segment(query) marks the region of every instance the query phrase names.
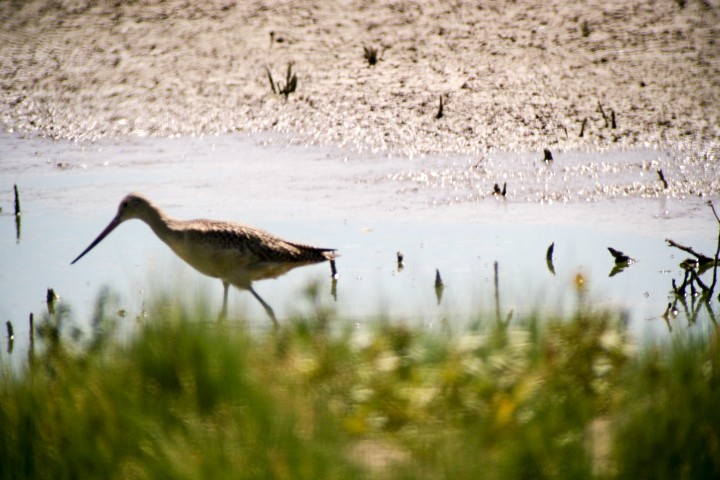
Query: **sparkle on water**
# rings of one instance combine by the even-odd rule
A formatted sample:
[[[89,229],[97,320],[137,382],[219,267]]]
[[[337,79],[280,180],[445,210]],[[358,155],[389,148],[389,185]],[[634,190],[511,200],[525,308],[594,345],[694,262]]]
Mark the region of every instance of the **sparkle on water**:
[[[276,280],[257,282],[254,286],[282,319],[313,308],[303,293],[309,281],[318,282],[320,301],[337,309],[341,315],[360,323],[381,313],[434,326],[449,318],[465,321],[479,310],[495,313],[494,262],[498,262],[499,305],[503,315],[534,310],[570,311],[580,300],[623,311],[633,332],[642,335],[696,327],[680,314],[666,322],[662,317],[671,298],[671,280],[682,281],[681,263],[688,255],[664,244],[668,237],[713,256],[719,227],[705,201],[719,196],[717,161],[701,165],[667,151],[553,152],[554,162],[544,163],[542,152],[471,157],[398,157],[352,152],[338,148],[297,146],[285,139],[264,135],[110,141],[82,144],[0,133],[0,250],[2,254],[0,316],[14,324],[17,350],[28,336],[27,316],[44,312],[46,288],[52,288],[73,311],[73,320],[81,329],[88,327],[97,293],[106,285],[119,294],[118,307],[125,312],[129,329],[146,301],[161,286],[207,296],[221,308],[222,283],[195,272],[172,254],[142,222],[125,222],[76,266],[69,264],[114,215],[120,199],[131,191],[142,191],[178,219],[207,218],[241,222],[262,228],[289,240],[339,249],[337,284],[333,284],[327,263],[300,268]],[[270,324],[261,309],[247,292],[232,291],[229,316],[247,314],[260,328]],[[611,277],[615,264],[606,247],[621,250],[638,261]],[[22,205],[19,239],[12,204],[14,183],[19,186]],[[444,286],[440,303],[434,288],[436,268],[441,272]],[[494,184],[507,184],[507,196],[493,194]],[[546,251],[554,243],[552,267],[546,261]],[[656,171],[662,169],[669,186],[665,189]],[[404,253],[403,269],[398,268],[397,251]]]

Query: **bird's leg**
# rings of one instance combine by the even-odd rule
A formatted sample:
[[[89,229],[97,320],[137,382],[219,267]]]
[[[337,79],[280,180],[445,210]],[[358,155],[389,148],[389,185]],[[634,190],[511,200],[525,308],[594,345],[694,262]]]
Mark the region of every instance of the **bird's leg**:
[[[228,282],[223,281],[224,294],[223,295],[223,303],[221,311],[218,317],[218,320],[222,320],[226,319],[227,315],[227,300],[228,296],[229,284]]]
[[[269,316],[273,323],[274,327],[278,327],[278,322],[276,318],[273,310],[259,295],[250,285],[248,289],[252,294],[262,305]]]

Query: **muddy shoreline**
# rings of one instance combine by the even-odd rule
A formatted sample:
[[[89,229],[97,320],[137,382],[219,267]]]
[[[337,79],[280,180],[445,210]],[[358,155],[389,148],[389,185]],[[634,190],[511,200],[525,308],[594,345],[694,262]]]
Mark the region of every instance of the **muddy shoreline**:
[[[552,1],[463,2],[341,1],[256,2],[209,1],[198,4],[182,0],[129,2],[79,1],[3,2],[0,6],[0,122],[5,130],[83,141],[106,137],[198,135],[264,131],[291,133],[298,143],[340,144],[358,149],[409,155],[444,153],[475,154],[498,151],[668,147],[703,162],[717,162],[720,131],[720,4],[714,0],[643,2],[608,1],[576,2]],[[286,99],[271,92],[265,66],[280,80],[290,61],[298,77],[297,90]],[[363,57],[363,46],[378,49],[379,61],[373,66]],[[440,96],[444,102],[442,118],[437,118]]]

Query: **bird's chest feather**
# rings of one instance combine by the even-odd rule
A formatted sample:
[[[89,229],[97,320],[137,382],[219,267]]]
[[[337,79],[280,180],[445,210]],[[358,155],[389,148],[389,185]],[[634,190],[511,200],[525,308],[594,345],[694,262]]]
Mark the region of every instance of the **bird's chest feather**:
[[[213,277],[228,278],[239,269],[245,268],[254,261],[253,256],[244,249],[229,245],[224,242],[211,242],[211,238],[198,240],[196,236],[187,233],[170,238],[167,243],[174,252],[187,263],[200,272]]]

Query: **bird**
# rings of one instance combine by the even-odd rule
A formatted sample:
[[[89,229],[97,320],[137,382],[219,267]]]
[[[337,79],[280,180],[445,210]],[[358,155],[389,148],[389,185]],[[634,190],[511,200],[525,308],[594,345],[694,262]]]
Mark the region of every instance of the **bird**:
[[[189,220],[178,220],[166,214],[162,209],[140,193],[129,193],[120,203],[115,217],[89,246],[70,263],[75,264],[123,222],[133,219],[138,219],[146,223],[161,240],[177,255],[188,264],[201,273],[222,280],[224,291],[221,318],[226,316],[229,285],[248,291],[260,302],[275,326],[279,324],[272,309],[252,287],[252,281],[279,277],[295,267],[335,260],[337,250],[332,248],[320,248],[304,244],[287,241],[263,230],[238,223],[203,219]]]

